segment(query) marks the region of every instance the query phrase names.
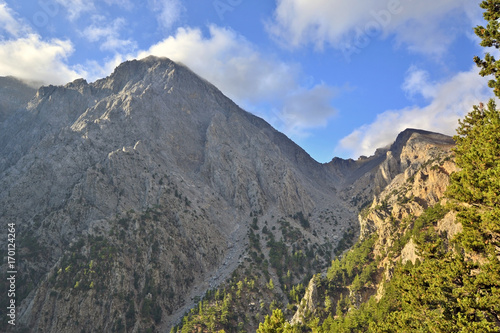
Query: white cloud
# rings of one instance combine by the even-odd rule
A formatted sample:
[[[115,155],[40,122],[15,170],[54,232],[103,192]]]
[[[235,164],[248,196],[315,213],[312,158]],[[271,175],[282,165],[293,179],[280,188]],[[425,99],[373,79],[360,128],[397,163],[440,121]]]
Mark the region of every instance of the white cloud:
[[[0,31],[4,30],[6,32],[10,35],[16,37],[26,33],[29,33],[31,29],[26,25],[24,25],[15,18],[15,13],[8,7],[6,3],[0,3]]]
[[[231,30],[214,26],[210,26],[210,38],[204,38],[200,29],[186,28],[179,28],[174,36],[171,36],[157,44],[152,46],[148,51],[139,54],[139,58],[149,55],[165,56],[175,61],[184,63],[197,73],[207,79],[232,98],[242,101],[255,102],[265,99],[271,99],[277,95],[281,96],[294,87],[295,76],[298,70],[295,66],[287,64],[263,57],[252,44]]]
[[[14,40],[9,40],[0,42],[0,71],[0,75],[5,76],[11,75],[27,81],[40,81],[45,83],[58,84],[62,84],[80,77],[85,76],[85,72],[79,72],[71,68],[67,65],[65,60],[73,51],[73,47],[71,42],[58,39],[43,41],[37,34],[30,34],[28,36]]]
[[[241,105],[248,105],[267,104],[278,109],[277,115],[261,115],[269,120],[273,116],[278,120],[272,122],[289,135],[303,135],[305,129],[326,125],[327,120],[336,112],[330,104],[335,93],[335,89],[324,84],[313,87],[303,86],[300,81],[301,72],[298,65],[286,63],[259,53],[255,46],[232,30],[215,26],[209,26],[210,37],[205,38],[200,29],[186,28],[179,28],[174,36],[171,36],[157,44],[152,46],[149,50],[139,53],[138,58],[142,58],[152,54],[158,56],[165,56],[177,62],[183,63],[219,88],[224,93]]]
[[[44,40],[37,34],[33,33],[30,27],[26,23],[19,19],[15,18],[16,14],[4,3],[0,5],[0,21],[6,30],[10,35],[0,40],[0,76],[14,76],[29,82],[39,82],[55,84],[62,84],[77,78],[84,76],[85,72],[68,66],[66,60],[70,54],[74,52],[72,41],[58,39]]]
[[[103,16],[94,16],[93,19],[94,23],[83,30],[82,35],[84,37],[91,42],[102,42],[100,48],[100,49],[104,51],[127,52],[133,52],[137,47],[136,42],[130,39],[120,39],[120,32],[127,24],[123,18],[117,18],[110,22]]]
[[[337,94],[337,90],[324,84],[319,84],[310,89],[298,89],[298,91],[292,93],[285,99],[285,103],[279,116],[286,126],[285,131],[290,134],[297,136],[305,136],[308,134],[304,131],[310,128],[322,127],[326,127],[329,119],[333,117],[337,112],[331,105],[332,101]]]
[[[426,91],[432,88],[434,92],[429,94],[434,98],[426,107],[413,107],[400,110],[391,110],[379,114],[373,123],[360,127],[341,140],[336,152],[347,152],[353,157],[373,154],[376,148],[380,148],[392,143],[398,133],[407,128],[415,128],[439,132],[453,136],[458,125],[458,119],[461,118],[471,110],[473,105],[481,101],[485,102],[492,97],[491,89],[487,87],[488,79],[478,76],[478,70],[475,66],[470,71],[458,73],[446,82],[436,83],[430,83],[426,77],[419,85]],[[409,75],[413,75],[410,70]]]
[[[278,0],[278,4],[275,12],[273,21],[268,24],[268,29],[271,34],[286,45],[293,47],[298,47],[309,44],[313,44],[318,48],[323,48],[325,44],[343,50],[349,57],[352,52],[358,52],[369,44],[373,39],[394,34],[397,42],[408,46],[411,50],[433,55],[441,55],[453,40],[456,33],[453,28],[460,24],[460,15],[466,17],[465,7],[471,0],[422,0],[418,1],[406,0],[388,0],[384,1],[358,0],[355,4],[351,2],[338,0]],[[448,19],[454,14],[454,20]]]
[[[429,82],[429,72],[419,69],[415,66],[411,66],[407,73],[407,76],[401,88],[411,97],[416,95],[420,95],[427,99],[435,97],[436,90],[435,88],[435,84]]]
[[[159,25],[166,30],[170,30],[174,24],[178,21],[184,9],[184,7],[179,0],[150,0],[150,5],[153,11],[158,13],[157,18]]]

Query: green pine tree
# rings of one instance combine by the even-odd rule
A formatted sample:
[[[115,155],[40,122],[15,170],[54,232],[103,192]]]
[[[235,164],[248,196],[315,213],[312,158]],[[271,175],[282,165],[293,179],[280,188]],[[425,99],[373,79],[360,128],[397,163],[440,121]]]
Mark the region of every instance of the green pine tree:
[[[480,4],[481,8],[485,9],[484,18],[488,23],[486,27],[478,26],[475,29],[475,33],[482,39],[481,46],[488,47],[494,47],[498,49],[500,45],[500,32],[498,19],[500,18],[500,0],[485,0]],[[498,61],[488,52],[483,60],[478,57],[474,57],[474,61],[481,69],[480,74],[481,76],[494,75],[496,78],[489,81],[489,86],[493,89],[496,96],[500,98],[500,73],[499,71],[500,67]]]
[[[281,310],[279,309],[275,309],[272,314],[271,316],[266,316],[264,322],[259,324],[259,328],[257,329],[257,333],[273,333],[286,332],[285,327],[285,319],[283,314]]]
[[[500,114],[496,107],[495,103],[492,99],[484,109],[476,106],[459,124],[458,135],[454,137],[457,144],[456,151],[456,164],[462,169],[452,175],[450,185],[447,193],[449,197],[466,204],[460,207],[459,218],[463,225],[464,231],[461,238],[465,247],[475,251],[485,252],[487,247],[494,251],[500,248]]]
[[[486,108],[482,105],[473,107],[472,111],[461,122],[455,138],[457,145],[456,150],[456,163],[462,170],[453,175],[451,184],[448,190],[448,196],[460,202],[465,203],[460,212],[459,217],[464,227],[462,242],[469,249],[482,252],[487,251],[491,254],[500,255],[500,114],[493,100],[490,100]],[[484,17],[488,24],[486,28],[481,26],[475,27],[475,33],[482,39],[481,46],[500,48],[500,0],[485,0],[479,5],[485,10]],[[489,80],[489,85],[493,90],[496,96],[500,98],[500,61],[491,56],[488,52],[483,60],[476,56],[474,60],[481,69],[480,73],[482,76],[493,75],[494,79]]]

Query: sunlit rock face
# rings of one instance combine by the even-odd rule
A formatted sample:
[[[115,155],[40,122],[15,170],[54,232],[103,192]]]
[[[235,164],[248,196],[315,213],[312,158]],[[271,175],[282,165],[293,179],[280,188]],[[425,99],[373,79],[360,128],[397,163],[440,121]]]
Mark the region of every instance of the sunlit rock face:
[[[281,217],[307,216],[307,227],[291,219],[291,223],[311,246],[329,243],[333,250],[348,229],[359,231],[358,213],[396,177],[419,176],[418,171],[410,172],[420,145],[411,146],[413,134],[424,135],[412,131],[409,139],[398,138],[392,148],[378,151],[375,156],[357,161],[336,159],[326,165],[316,162],[303,150],[263,120],[241,109],[215,87],[186,68],[165,58],[149,57],[141,60],[122,63],[109,77],[90,83],[80,79],[63,86],[43,86],[36,91],[23,85],[9,87],[20,93],[2,104],[0,128],[0,220],[16,224],[18,257],[18,295],[19,325],[34,331],[52,332],[93,331],[105,332],[122,331],[169,330],[206,290],[219,286],[243,262],[247,249],[249,228],[255,217],[271,224]],[[427,199],[437,191],[416,186],[415,193]],[[5,239],[0,239],[0,247],[5,248]]]

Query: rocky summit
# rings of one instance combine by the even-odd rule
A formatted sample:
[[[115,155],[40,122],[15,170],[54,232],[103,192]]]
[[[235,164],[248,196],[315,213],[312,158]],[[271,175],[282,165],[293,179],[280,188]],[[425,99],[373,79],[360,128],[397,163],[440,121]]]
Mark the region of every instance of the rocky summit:
[[[2,100],[0,114],[0,218],[3,224],[15,224],[17,277],[16,284],[17,325],[28,332],[165,332],[181,322],[183,315],[210,291],[222,287],[233,277],[251,273],[257,286],[251,300],[241,308],[243,328],[251,330],[258,326],[260,311],[276,298],[287,305],[290,285],[307,280],[315,273],[328,267],[332,259],[351,246],[361,232],[362,237],[382,228],[376,216],[367,215],[358,222],[360,209],[380,205],[377,198],[395,179],[417,177],[425,161],[450,149],[454,142],[448,136],[417,130],[405,130],[392,146],[378,150],[374,156],[355,160],[335,159],[325,164],[318,163],[302,149],[263,120],[241,109],[211,84],[188,69],[165,58],[150,57],[123,63],[108,77],[92,83],[80,79],[62,86],[43,86],[36,91],[15,81],[8,85],[0,85],[0,96],[12,96]],[[430,201],[437,191],[423,188],[413,188],[415,197]],[[5,326],[7,304],[2,304],[0,311]],[[0,247],[6,249],[7,238],[0,238]],[[9,284],[3,278],[2,296]],[[9,271],[4,260],[1,272]]]

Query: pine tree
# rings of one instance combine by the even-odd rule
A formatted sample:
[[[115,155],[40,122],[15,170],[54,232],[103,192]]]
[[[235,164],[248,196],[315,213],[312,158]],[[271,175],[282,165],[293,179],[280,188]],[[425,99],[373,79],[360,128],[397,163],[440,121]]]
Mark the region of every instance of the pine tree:
[[[500,255],[500,114],[496,107],[495,103],[492,99],[485,109],[483,105],[473,107],[472,111],[461,121],[457,131],[458,135],[454,137],[457,144],[456,151],[456,163],[462,170],[453,175],[448,192],[450,197],[468,205],[462,208],[459,217],[464,227],[462,238],[464,245],[470,249],[483,252],[488,248],[490,253]],[[475,32],[482,39],[481,46],[500,48],[500,0],[484,0],[480,6],[485,10],[484,17],[488,23],[487,27],[479,26],[475,28]],[[489,86],[493,89],[496,96],[500,98],[500,62],[488,53],[483,60],[476,56],[474,60],[481,69],[481,76],[494,75],[494,79],[489,81]]]
[[[500,46],[500,26],[498,20],[500,17],[500,0],[485,0],[480,4],[481,8],[485,9],[484,18],[488,23],[487,27],[479,26],[475,28],[475,33],[482,39],[481,46],[488,47],[494,47],[498,49]],[[481,69],[480,74],[481,76],[494,75],[496,78],[489,81],[489,87],[493,89],[496,96],[500,98],[500,75],[499,68],[500,70],[499,62],[488,52],[483,60],[478,57],[474,57],[474,61]]]
[[[260,323],[258,330],[257,328],[257,333],[272,333],[285,332],[284,325],[285,327],[285,319],[283,314],[281,310],[279,309],[275,309],[272,314],[271,316],[266,316],[265,319],[264,323]]]
[[[268,282],[267,286],[269,290],[274,290],[274,283],[272,279],[272,277],[269,281],[269,284]]]
[[[341,318],[343,315],[343,307],[342,298],[342,294],[340,294],[340,298],[337,302],[336,309],[336,316],[337,318]]]
[[[482,263],[476,262],[455,261],[455,266],[461,268],[460,284],[453,292],[458,304],[454,317],[456,324],[460,329],[492,331],[498,331],[500,319],[500,297],[498,291],[500,287],[500,130],[500,113],[497,109],[494,100],[490,100],[486,108],[481,104],[473,109],[460,123],[455,140],[457,144],[455,151],[457,166],[462,169],[452,175],[447,195],[457,203],[458,217],[463,226],[463,231],[458,238],[469,253],[467,255],[471,257],[483,256]],[[481,7],[486,10],[483,17],[488,21],[487,27],[477,26],[475,32],[482,39],[481,46],[500,48],[500,26],[498,20],[500,16],[500,0],[486,0],[481,3]],[[496,96],[500,98],[500,62],[487,53],[482,61],[478,56],[473,59],[481,69],[481,76],[494,75],[494,79],[490,80],[489,84]]]
[[[471,250],[485,252],[487,247],[499,254],[500,244],[500,114],[492,99],[485,110],[476,106],[460,123],[458,134],[455,138],[457,145],[456,150],[456,163],[462,170],[453,174],[447,194],[452,198],[467,204],[460,209],[459,218],[464,228],[462,239],[464,246]]]
[[[332,301],[329,295],[328,296],[328,292],[325,292],[325,299],[324,304],[325,308],[325,312],[328,313],[331,311],[332,303]]]

